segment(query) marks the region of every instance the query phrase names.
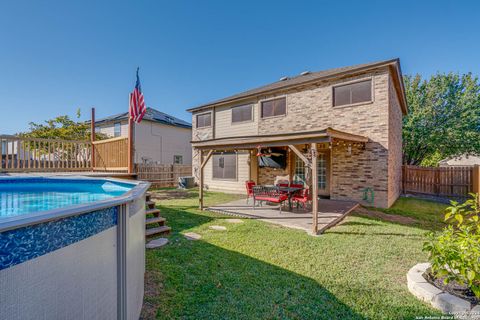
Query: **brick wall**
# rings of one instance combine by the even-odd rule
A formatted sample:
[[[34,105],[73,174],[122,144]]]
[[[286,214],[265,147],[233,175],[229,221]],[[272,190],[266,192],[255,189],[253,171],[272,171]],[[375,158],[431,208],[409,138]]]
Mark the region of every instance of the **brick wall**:
[[[401,187],[402,185],[402,123],[402,114],[398,98],[391,78],[390,76],[389,87],[389,140],[388,147],[389,145],[388,174],[388,206],[392,205],[400,195],[402,191]]]

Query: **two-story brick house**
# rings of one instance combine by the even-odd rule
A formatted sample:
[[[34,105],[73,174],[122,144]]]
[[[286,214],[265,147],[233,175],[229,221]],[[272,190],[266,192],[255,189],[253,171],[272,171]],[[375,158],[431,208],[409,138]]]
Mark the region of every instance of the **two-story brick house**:
[[[190,109],[192,120],[193,174],[205,188],[227,192],[245,193],[245,180],[253,180],[258,184],[274,184],[276,177],[288,177],[289,181],[299,180],[308,183],[309,167],[316,162],[315,170],[310,171],[317,177],[317,195],[340,200],[353,200],[365,203],[364,197],[367,189],[373,190],[374,205],[378,207],[390,207],[401,193],[402,137],[402,116],[408,112],[399,59],[389,60],[316,72],[306,72],[291,78],[285,77],[274,83],[244,92]],[[367,198],[371,200],[371,192],[367,192]],[[317,160],[312,162],[312,155]]]

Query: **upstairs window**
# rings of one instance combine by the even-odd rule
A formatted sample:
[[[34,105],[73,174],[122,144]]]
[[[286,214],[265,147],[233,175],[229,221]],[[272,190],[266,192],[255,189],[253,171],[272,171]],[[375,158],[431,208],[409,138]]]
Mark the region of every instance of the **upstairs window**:
[[[263,118],[277,116],[285,115],[286,113],[286,97],[281,97],[283,98],[279,98],[265,101],[261,102],[261,117]]]
[[[116,122],[115,124],[114,122],[114,137],[120,137],[121,135],[121,124],[120,122]]]
[[[232,123],[243,122],[252,120],[252,105],[244,105],[240,106],[236,106],[231,109],[232,113]]]
[[[333,106],[341,106],[360,103],[372,101],[372,82],[369,78],[369,80],[357,82],[349,84],[337,86],[333,87]]]
[[[196,116],[196,127],[199,128],[205,127],[209,127],[212,125],[211,120],[211,113],[203,113],[205,114],[200,114]]]
[[[213,166],[213,170],[212,179],[220,179],[235,180],[237,177],[237,153],[225,153],[223,154],[214,154],[212,157]]]

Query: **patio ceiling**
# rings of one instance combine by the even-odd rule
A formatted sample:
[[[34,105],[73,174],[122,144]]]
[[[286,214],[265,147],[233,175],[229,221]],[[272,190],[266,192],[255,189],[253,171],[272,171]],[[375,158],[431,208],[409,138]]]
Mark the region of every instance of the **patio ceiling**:
[[[250,149],[258,147],[260,145],[263,147],[269,147],[293,145],[312,143],[318,143],[331,142],[335,139],[360,143],[364,143],[368,142],[368,138],[363,136],[343,132],[329,127],[323,130],[291,133],[285,134],[263,135],[213,139],[198,141],[192,141],[192,146],[198,149],[205,150],[211,150],[218,149],[227,150]]]

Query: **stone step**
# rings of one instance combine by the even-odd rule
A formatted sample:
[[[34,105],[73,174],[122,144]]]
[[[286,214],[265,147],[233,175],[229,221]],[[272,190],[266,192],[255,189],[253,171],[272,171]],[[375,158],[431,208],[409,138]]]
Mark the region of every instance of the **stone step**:
[[[155,216],[158,216],[160,214],[160,210],[158,209],[147,209],[146,212],[146,214],[151,214]]]
[[[145,231],[146,236],[149,236],[157,234],[169,233],[171,229],[170,227],[166,226],[159,226],[161,227],[151,228],[146,229],[146,233]]]
[[[159,223],[160,225],[164,225],[166,221],[166,218],[162,217],[155,217],[153,218],[149,218],[145,220],[146,225],[150,224]]]

